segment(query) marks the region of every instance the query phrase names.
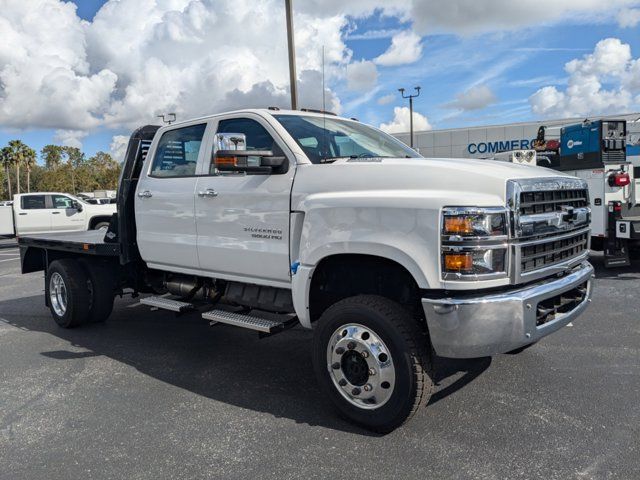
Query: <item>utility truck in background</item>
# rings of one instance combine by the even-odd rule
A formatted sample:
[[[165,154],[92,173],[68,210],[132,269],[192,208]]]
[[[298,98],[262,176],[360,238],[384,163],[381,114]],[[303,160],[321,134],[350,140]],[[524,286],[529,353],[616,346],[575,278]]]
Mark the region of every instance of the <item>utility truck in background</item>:
[[[627,121],[619,119],[589,120],[560,128],[559,132],[547,131],[542,126],[537,140],[532,143],[537,152],[537,165],[559,170],[582,179],[587,182],[591,199],[592,219],[592,249],[604,251],[605,265],[609,267],[625,266],[630,264],[629,255],[630,248],[637,246],[640,239],[640,160],[627,155],[627,138],[631,140],[630,148],[634,148],[633,142],[635,137],[627,133]],[[547,141],[546,135],[553,137]]]
[[[111,217],[116,210],[116,205],[96,205],[90,204],[70,194],[55,192],[39,192],[14,195],[12,204],[5,206],[0,206],[0,236],[18,236],[27,234],[57,232],[71,232],[98,229],[108,227]]]
[[[370,126],[323,112],[281,110],[274,108],[225,113],[162,127],[144,126],[130,137],[117,195],[117,211],[106,231],[20,236],[22,273],[45,271],[45,300],[56,323],[65,328],[107,320],[117,294],[145,294],[140,303],[175,312],[200,314],[213,325],[228,324],[270,336],[297,324],[313,330],[312,359],[321,389],[345,418],[374,431],[387,432],[399,426],[430,399],[434,376],[434,356],[469,358],[522,350],[578,318],[590,301],[593,269],[587,260],[590,235],[588,181],[542,168],[478,160],[426,159],[396,139]]]

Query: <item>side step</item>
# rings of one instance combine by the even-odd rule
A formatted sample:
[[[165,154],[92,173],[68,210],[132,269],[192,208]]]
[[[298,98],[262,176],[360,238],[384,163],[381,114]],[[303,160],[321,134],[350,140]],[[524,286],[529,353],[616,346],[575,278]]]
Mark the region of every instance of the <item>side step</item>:
[[[190,310],[194,309],[194,305],[191,303],[184,302],[163,297],[157,296],[152,297],[146,297],[139,300],[141,304],[150,306],[165,310],[173,311],[179,313]]]
[[[284,329],[298,321],[295,317],[288,317],[285,321],[271,320],[255,316],[248,315],[221,310],[216,309],[202,314],[202,317],[212,322],[217,322],[236,326],[249,329],[255,330],[264,334],[272,334]]]

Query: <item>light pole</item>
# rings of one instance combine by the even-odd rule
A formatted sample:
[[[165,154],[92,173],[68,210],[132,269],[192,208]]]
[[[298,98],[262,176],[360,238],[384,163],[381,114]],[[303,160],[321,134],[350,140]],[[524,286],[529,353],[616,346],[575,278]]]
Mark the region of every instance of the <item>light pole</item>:
[[[403,88],[398,89],[402,96],[402,98],[409,98],[410,116],[410,146],[412,149],[414,145],[413,138],[413,99],[419,96],[421,88],[420,86],[416,86],[415,89],[416,93],[414,94],[405,96],[405,89]]]
[[[289,68],[290,80],[291,102],[291,110],[297,110],[298,106],[298,97],[296,76],[295,50],[292,5],[292,0],[285,0],[286,20],[288,44],[288,52]]]

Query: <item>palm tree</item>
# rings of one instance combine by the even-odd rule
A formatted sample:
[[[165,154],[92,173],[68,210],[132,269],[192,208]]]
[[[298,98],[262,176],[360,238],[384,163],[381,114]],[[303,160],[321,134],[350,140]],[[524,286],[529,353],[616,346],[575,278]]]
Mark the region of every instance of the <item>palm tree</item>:
[[[27,173],[27,192],[31,193],[30,192],[30,177],[31,171],[33,167],[36,163],[36,151],[29,147],[25,145],[23,152],[23,159],[24,163]]]
[[[16,191],[18,195],[21,193],[20,186],[20,166],[24,160],[24,149],[27,148],[25,144],[19,140],[11,140],[8,144],[10,150],[10,154],[12,158],[12,162],[15,166],[16,170]]]
[[[12,200],[12,188],[10,176],[9,169],[12,165],[13,161],[12,162],[11,149],[8,147],[3,147],[0,151],[0,161],[4,167],[7,179],[8,189],[8,200]]]

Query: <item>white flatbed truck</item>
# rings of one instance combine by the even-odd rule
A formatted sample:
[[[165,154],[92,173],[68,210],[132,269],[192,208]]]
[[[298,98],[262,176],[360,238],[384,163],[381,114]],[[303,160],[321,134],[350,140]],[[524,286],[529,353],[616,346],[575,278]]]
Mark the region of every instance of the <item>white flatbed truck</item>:
[[[434,355],[461,358],[488,356],[526,348],[579,317],[590,301],[593,269],[588,262],[590,208],[585,181],[541,168],[478,160],[425,159],[389,135],[358,122],[322,113],[260,109],[225,113],[162,127],[148,126],[136,130],[130,139],[118,191],[117,210],[107,231],[23,236],[19,240],[23,273],[45,271],[45,300],[57,324],[66,328],[108,319],[115,296],[124,292],[152,294],[141,299],[142,304],[183,313],[209,307],[202,317],[214,324],[228,324],[272,335],[296,324],[314,330],[312,358],[321,389],[343,416],[369,429],[387,433],[405,422],[432,395]],[[538,205],[545,206],[543,216],[534,212]]]

